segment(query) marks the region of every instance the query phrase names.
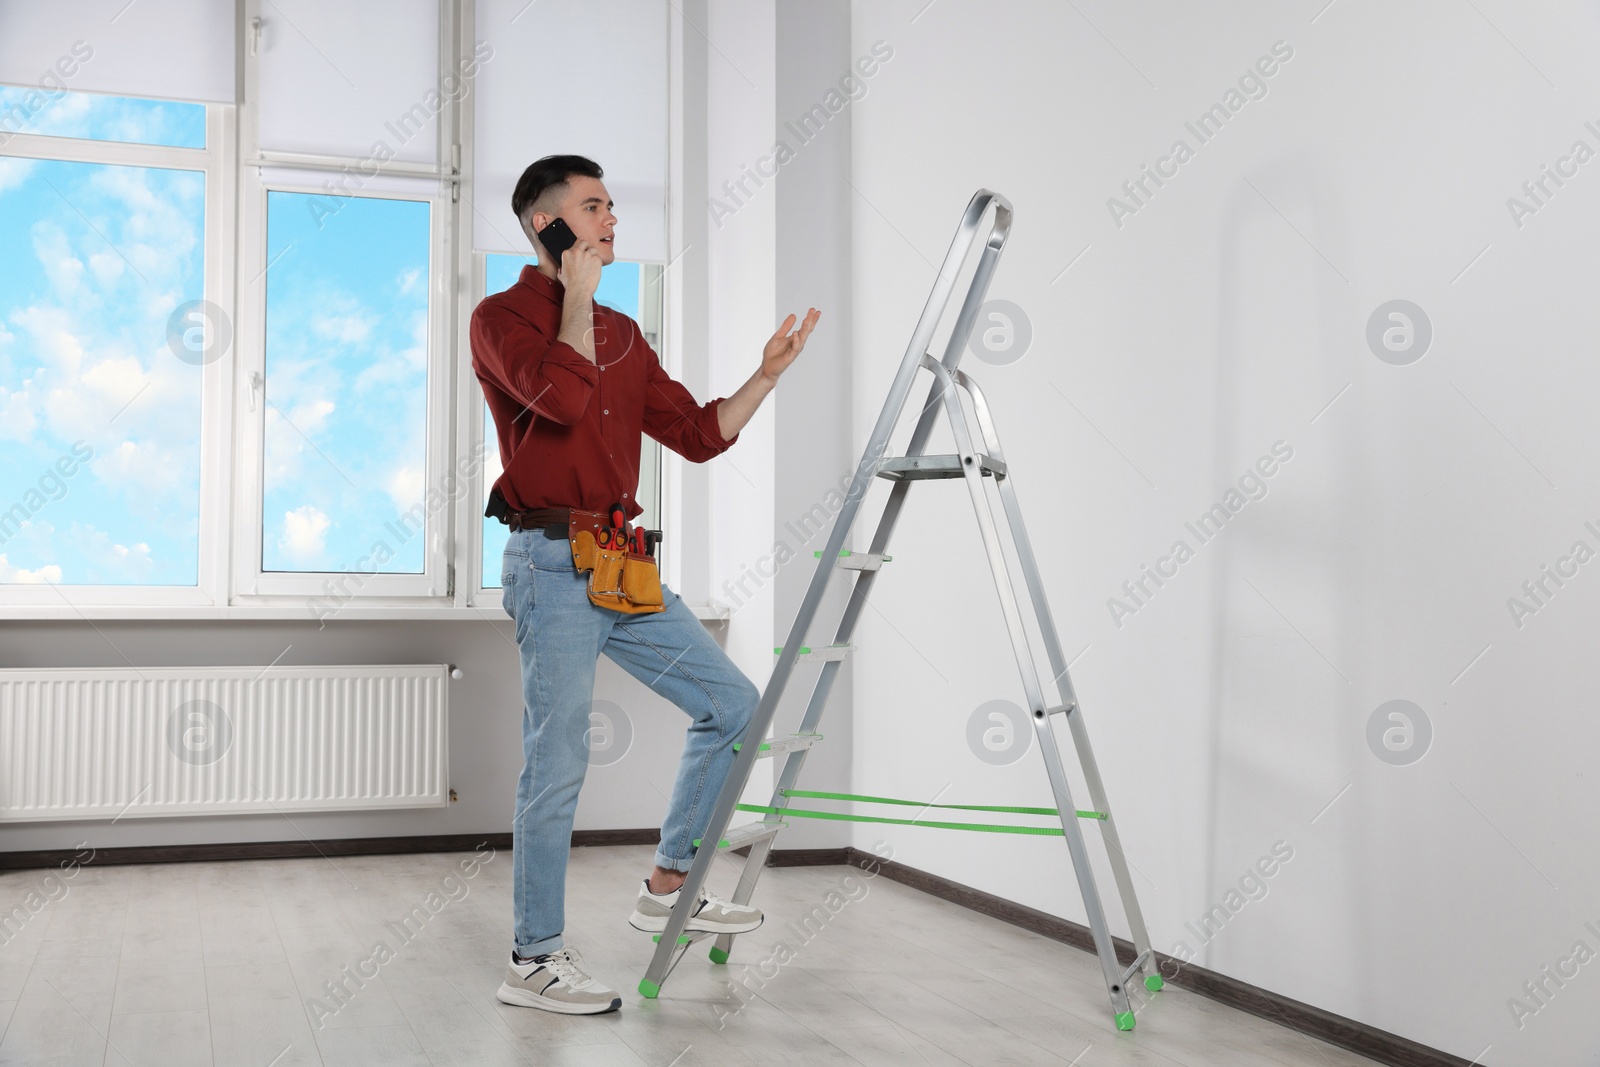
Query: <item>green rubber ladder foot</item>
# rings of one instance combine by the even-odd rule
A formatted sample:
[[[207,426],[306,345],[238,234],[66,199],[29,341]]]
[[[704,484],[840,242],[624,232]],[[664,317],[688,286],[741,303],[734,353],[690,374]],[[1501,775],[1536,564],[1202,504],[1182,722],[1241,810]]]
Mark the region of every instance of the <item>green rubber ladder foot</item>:
[[[647,979],[642,979],[639,985],[639,993],[646,998],[653,999],[658,997],[660,990],[659,985]]]
[[[1135,1017],[1134,1012],[1130,1012],[1115,1013],[1115,1021],[1117,1029],[1121,1031],[1130,1031],[1134,1029],[1135,1025]]]
[[[1151,991],[1158,991],[1164,988],[1164,979],[1159,975],[1150,975],[1145,978],[1146,988]]]
[[[711,962],[717,964],[726,964],[729,958],[729,952],[720,948],[714,946],[709,951],[708,955]]]

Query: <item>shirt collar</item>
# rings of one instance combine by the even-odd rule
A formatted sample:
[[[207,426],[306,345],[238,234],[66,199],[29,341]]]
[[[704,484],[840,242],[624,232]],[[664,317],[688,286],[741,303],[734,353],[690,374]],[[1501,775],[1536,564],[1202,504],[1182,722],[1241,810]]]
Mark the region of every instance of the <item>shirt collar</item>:
[[[564,286],[559,282],[549,278],[542,273],[533,264],[525,264],[519,277],[519,282],[529,287],[538,293],[555,302],[560,303],[564,295]]]

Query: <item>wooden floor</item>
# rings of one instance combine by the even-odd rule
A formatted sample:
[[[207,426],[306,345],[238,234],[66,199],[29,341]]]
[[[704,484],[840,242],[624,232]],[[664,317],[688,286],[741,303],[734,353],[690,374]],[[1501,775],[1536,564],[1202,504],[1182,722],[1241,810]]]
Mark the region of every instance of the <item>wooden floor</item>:
[[[888,881],[842,867],[780,868],[765,872],[758,901],[769,914],[763,929],[740,938],[728,967],[709,964],[703,943],[692,948],[655,1002],[636,993],[653,944],[625,924],[652,849],[633,846],[576,849],[569,871],[567,937],[596,975],[624,994],[620,1013],[575,1019],[501,1004],[494,999],[510,946],[510,854],[495,854],[469,879],[459,876],[466,853],[83,868],[70,883],[49,884],[46,870],[0,873],[0,916],[18,906],[28,918],[0,948],[0,1064],[289,1067],[296,1064],[581,1065],[596,1067],[727,1065],[1150,1065],[1154,1067],[1346,1067],[1374,1062],[1171,987],[1143,1003],[1131,1034],[1113,1029],[1096,961],[1090,955]],[[26,904],[32,892],[60,899],[32,913]],[[727,893],[732,867],[713,875],[713,887]]]

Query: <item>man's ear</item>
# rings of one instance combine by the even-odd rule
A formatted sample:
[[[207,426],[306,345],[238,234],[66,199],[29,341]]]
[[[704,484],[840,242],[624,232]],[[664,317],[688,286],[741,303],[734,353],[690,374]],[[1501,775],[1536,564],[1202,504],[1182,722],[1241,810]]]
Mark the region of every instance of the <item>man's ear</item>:
[[[521,224],[526,236],[533,247],[536,257],[539,253],[540,244],[537,239],[537,233],[544,225],[548,225],[550,217],[541,212],[536,212],[521,218]]]

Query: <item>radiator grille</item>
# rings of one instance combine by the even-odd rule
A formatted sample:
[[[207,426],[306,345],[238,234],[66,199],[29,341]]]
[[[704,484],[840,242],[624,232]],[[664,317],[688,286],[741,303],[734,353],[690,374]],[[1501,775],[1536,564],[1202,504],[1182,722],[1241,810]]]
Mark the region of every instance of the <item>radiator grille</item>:
[[[441,665],[383,665],[375,666],[0,670],[0,822],[439,806],[448,804],[447,666]]]

